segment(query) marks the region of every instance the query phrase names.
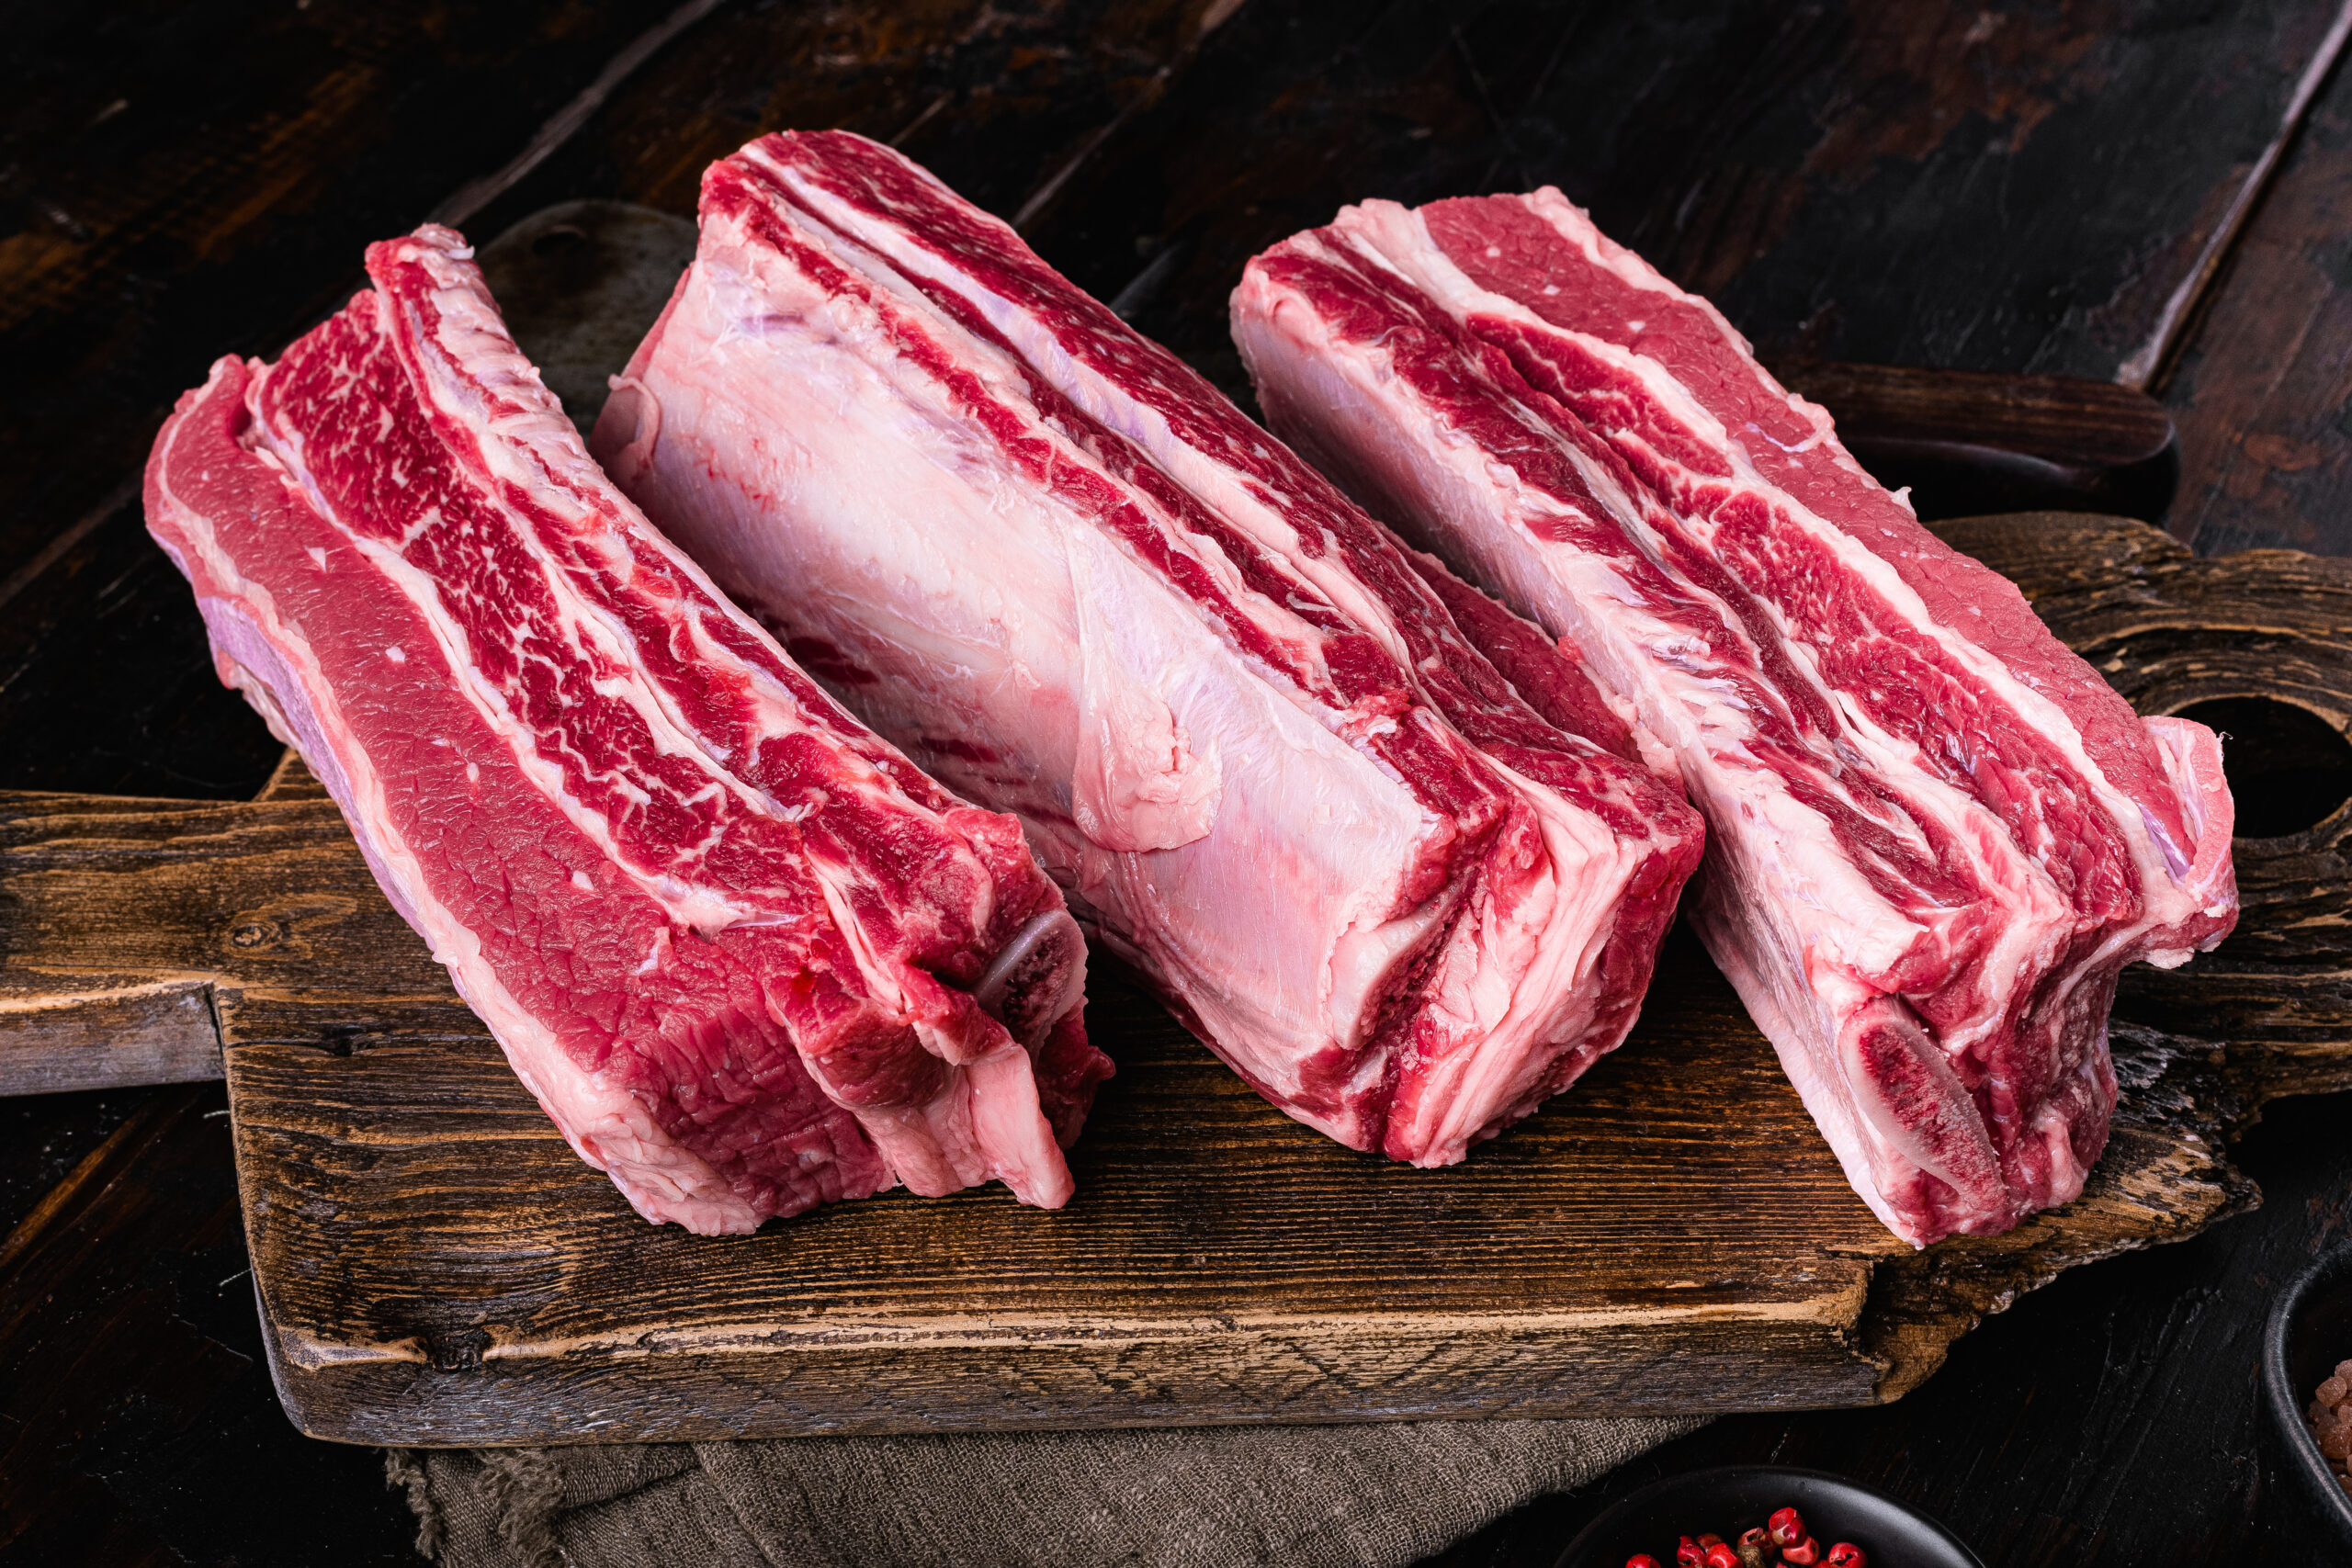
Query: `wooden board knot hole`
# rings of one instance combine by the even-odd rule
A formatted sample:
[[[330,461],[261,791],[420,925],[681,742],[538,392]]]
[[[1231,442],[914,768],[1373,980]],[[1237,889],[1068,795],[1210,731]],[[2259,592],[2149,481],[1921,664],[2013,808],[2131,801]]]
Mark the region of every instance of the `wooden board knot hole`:
[[[2245,696],[2208,700],[2182,709],[2177,716],[2204,724],[2223,736],[2223,765],[2236,806],[2236,836],[2241,839],[2282,838],[2304,832],[2334,816],[2352,799],[2352,744],[2331,721],[2307,707],[2271,697]]]

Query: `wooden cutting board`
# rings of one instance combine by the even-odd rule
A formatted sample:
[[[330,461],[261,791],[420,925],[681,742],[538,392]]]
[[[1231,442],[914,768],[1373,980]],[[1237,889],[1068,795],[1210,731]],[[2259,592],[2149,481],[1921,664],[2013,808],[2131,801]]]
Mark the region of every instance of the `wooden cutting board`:
[[[1687,933],[1676,933],[1633,1039],[1544,1111],[1451,1171],[1416,1171],[1349,1152],[1272,1111],[1119,974],[1097,972],[1089,1023],[1120,1066],[1071,1158],[1080,1192],[1063,1212],[1027,1211],[993,1188],[931,1201],[896,1193],[719,1239],[647,1225],[564,1145],[422,945],[381,899],[334,806],[295,761],[252,804],[0,795],[0,1087],[64,1087],[61,1060],[92,1081],[226,1075],[253,1269],[275,1376],[288,1414],[315,1437],[396,1444],[513,1444],[771,1435],[1753,1409],[1871,1404],[1914,1387],[1973,1323],[2070,1265],[2188,1234],[2256,1201],[2221,1146],[2272,1095],[2352,1086],[2352,913],[2342,867],[2352,814],[2352,564],[2270,551],[2202,563],[2143,524],[2047,513],[1961,521],[1940,531],[2020,581],[2048,621],[2148,713],[2222,703],[2245,819],[2271,835],[2237,845],[2247,916],[2229,946],[2182,972],[2130,971],[2114,1033],[2125,1096],[2115,1135],[2083,1199],[1996,1239],[1961,1238],[1916,1254],[1882,1230],[1854,1196],[1731,992]]]

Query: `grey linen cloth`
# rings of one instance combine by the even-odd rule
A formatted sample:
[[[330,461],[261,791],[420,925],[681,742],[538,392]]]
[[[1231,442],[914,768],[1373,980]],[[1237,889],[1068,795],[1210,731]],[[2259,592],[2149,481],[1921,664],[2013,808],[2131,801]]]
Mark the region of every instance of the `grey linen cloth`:
[[[1473,1421],[782,1440],[478,1450],[387,1450],[387,1474],[419,1515],[419,1550],[451,1568],[882,1568],[891,1565],[1180,1565],[1296,1564],[1313,1568],[1402,1568],[1543,1494],[1574,1488],[1702,1421],[1673,1418]]]

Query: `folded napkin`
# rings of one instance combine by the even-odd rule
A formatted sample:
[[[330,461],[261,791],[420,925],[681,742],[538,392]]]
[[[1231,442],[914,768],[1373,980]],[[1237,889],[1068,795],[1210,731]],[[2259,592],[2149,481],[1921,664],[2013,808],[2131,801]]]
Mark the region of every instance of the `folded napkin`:
[[[478,1450],[388,1450],[387,1477],[404,1489],[420,1519],[419,1550],[451,1568],[880,1568],[900,1563],[984,1568],[1259,1564],[1403,1568],[1541,1495],[1576,1487],[1702,1421],[1673,1418],[1475,1421],[784,1440]]]

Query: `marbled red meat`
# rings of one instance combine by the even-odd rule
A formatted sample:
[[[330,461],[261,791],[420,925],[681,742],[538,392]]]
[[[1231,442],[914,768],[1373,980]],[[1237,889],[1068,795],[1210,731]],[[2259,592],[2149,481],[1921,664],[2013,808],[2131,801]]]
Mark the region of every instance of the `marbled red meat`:
[[[1233,299],[1234,331],[1271,423],[1375,513],[1580,650],[1600,683],[1670,749],[1711,831],[1693,919],[1768,1036],[1860,1193],[1897,1233],[1921,1244],[1954,1231],[1995,1232],[2076,1194],[2105,1141],[2115,1096],[2105,1028],[2119,968],[2136,957],[2171,965],[2220,941],[2235,920],[2231,805],[2213,734],[2186,719],[2140,717],[2037,620],[2012,585],[1936,538],[1844,453],[1825,412],[1780,389],[1720,315],[1609,241],[1555,191],[1404,207],[1371,201],[1254,259]]]
[[[1040,262],[1012,231],[895,153],[847,133],[764,137],[706,174],[698,257],[607,404],[593,443],[619,484],[862,716],[960,792],[1017,815],[1076,912],[1146,974],[1203,1038],[1279,1107],[1352,1146],[1442,1165],[1530,1111],[1624,1037],[1703,831],[1685,801],[1641,761],[1628,723],[1532,627],[1509,681],[1464,637],[1440,592],[1385,533],[1190,370]]]
[[[425,940],[571,1144],[649,1219],[724,1233],[899,1183],[931,1194],[1001,1179],[1024,1201],[1055,1207],[1072,1190],[1062,1153],[1110,1066],[1084,1038],[1082,940],[1012,820],[959,801],[841,709],[610,485],[506,331],[460,236],[433,225],[368,250],[372,287],[271,364],[224,357],[163,429],[146,475],[149,527],[194,585],[223,681],[242,690],[334,794],[385,894]]]

